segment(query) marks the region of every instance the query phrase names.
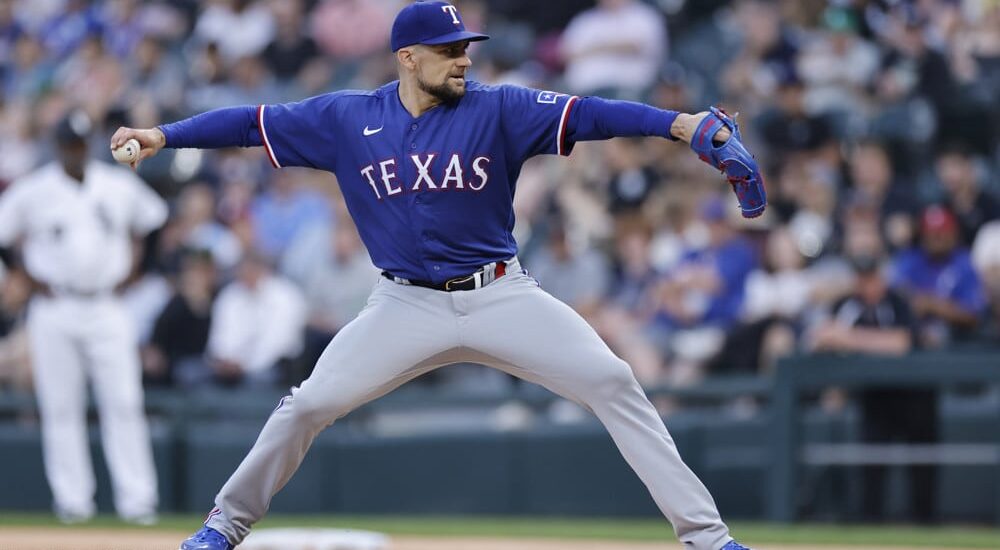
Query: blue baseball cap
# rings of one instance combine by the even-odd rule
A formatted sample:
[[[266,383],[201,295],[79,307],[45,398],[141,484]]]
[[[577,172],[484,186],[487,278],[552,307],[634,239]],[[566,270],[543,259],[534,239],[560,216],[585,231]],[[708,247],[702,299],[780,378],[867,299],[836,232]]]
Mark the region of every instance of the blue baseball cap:
[[[391,31],[391,47],[394,52],[404,47],[416,44],[436,45],[449,43],[463,40],[478,41],[489,39],[488,35],[467,31],[455,6],[443,1],[418,1],[403,8],[396,16]]]

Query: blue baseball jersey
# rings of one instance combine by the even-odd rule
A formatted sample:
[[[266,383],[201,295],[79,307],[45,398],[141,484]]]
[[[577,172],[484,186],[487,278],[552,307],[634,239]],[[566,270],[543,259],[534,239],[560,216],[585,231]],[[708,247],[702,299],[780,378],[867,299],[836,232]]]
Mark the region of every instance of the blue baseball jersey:
[[[415,118],[409,114],[398,97],[398,80],[372,91],[340,91],[288,104],[259,106],[257,124],[268,155],[275,167],[302,166],[335,172],[348,208],[375,265],[401,278],[439,282],[471,273],[484,264],[514,257],[518,249],[512,233],[515,221],[512,200],[523,161],[538,154],[569,154],[573,144],[567,138],[567,122],[577,97],[508,85],[490,86],[468,81],[464,98],[454,103],[440,105]]]

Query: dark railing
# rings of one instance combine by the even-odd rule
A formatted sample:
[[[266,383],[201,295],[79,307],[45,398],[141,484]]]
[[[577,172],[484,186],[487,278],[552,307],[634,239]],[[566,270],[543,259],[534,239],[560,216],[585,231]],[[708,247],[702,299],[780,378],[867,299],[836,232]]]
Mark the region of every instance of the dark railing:
[[[689,387],[658,386],[646,389],[651,398],[668,397],[685,406],[696,407],[729,402],[738,397],[752,396],[762,405],[770,437],[761,449],[768,463],[767,516],[771,521],[788,522],[798,519],[797,495],[804,468],[814,466],[903,465],[907,464],[984,465],[995,468],[995,520],[1000,525],[1000,429],[993,431],[997,440],[955,441],[939,444],[901,445],[876,445],[855,443],[807,443],[803,436],[804,398],[830,386],[851,389],[878,387],[935,387],[1000,385],[1000,353],[971,351],[915,354],[903,357],[820,355],[790,357],[780,362],[773,377],[739,377],[711,378]],[[262,421],[272,410],[284,392],[273,390],[237,390],[209,389],[192,392],[152,389],[146,392],[146,405],[150,415],[165,423],[176,433],[183,433],[191,425],[216,419]],[[541,411],[558,397],[532,384],[514,384],[498,390],[476,392],[411,384],[364,406],[347,417],[347,422],[362,422],[378,414],[435,408],[441,409],[471,407],[486,409],[514,402]],[[9,418],[34,410],[35,404],[32,394],[0,392],[0,419]],[[1000,412],[996,419],[1000,427]]]
[[[886,445],[830,444],[804,445],[801,435],[801,402],[804,394],[830,387],[853,389],[879,387],[924,387],[945,388],[958,385],[974,384],[981,385],[1000,383],[1000,354],[983,352],[926,352],[901,357],[848,356],[828,355],[791,357],[779,362],[772,395],[772,438],[773,466],[771,470],[769,517],[772,521],[789,522],[797,519],[796,494],[802,466],[806,464],[843,465],[874,464],[975,464],[1000,466],[1000,438],[994,444]],[[1000,485],[994,492],[996,496],[996,521],[1000,524]]]
[[[193,391],[153,388],[145,391],[145,406],[150,414],[171,421],[206,419],[222,417],[231,418],[262,419],[269,415],[279,401],[287,392],[276,389],[204,389]],[[471,392],[464,390],[416,385],[406,386],[361,407],[351,415],[361,417],[380,412],[435,407],[492,407],[516,401],[533,408],[543,408],[559,398],[538,385],[516,384],[506,388],[484,392]],[[773,382],[770,378],[747,376],[708,379],[696,385],[684,387],[662,386],[649,387],[645,390],[650,397],[672,397],[685,404],[712,404],[742,396],[754,396],[765,400],[769,398]],[[33,394],[0,390],[0,419],[34,409],[36,405]],[[90,402],[91,412],[95,412],[95,404]]]

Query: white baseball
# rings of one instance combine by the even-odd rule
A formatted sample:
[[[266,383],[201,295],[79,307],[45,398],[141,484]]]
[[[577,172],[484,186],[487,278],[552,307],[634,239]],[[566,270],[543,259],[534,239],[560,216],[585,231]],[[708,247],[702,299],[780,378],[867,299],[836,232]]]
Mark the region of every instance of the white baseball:
[[[140,143],[135,138],[131,138],[123,145],[112,152],[114,158],[118,163],[129,164],[137,159],[141,148]]]

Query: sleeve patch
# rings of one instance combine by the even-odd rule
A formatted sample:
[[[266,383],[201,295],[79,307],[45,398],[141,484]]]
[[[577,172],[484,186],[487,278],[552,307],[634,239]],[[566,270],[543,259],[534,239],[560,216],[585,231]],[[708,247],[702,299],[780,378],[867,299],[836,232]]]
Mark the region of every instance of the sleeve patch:
[[[565,94],[549,91],[540,91],[535,101],[540,104],[550,104],[554,105],[557,103],[557,99],[562,96],[567,95]]]

